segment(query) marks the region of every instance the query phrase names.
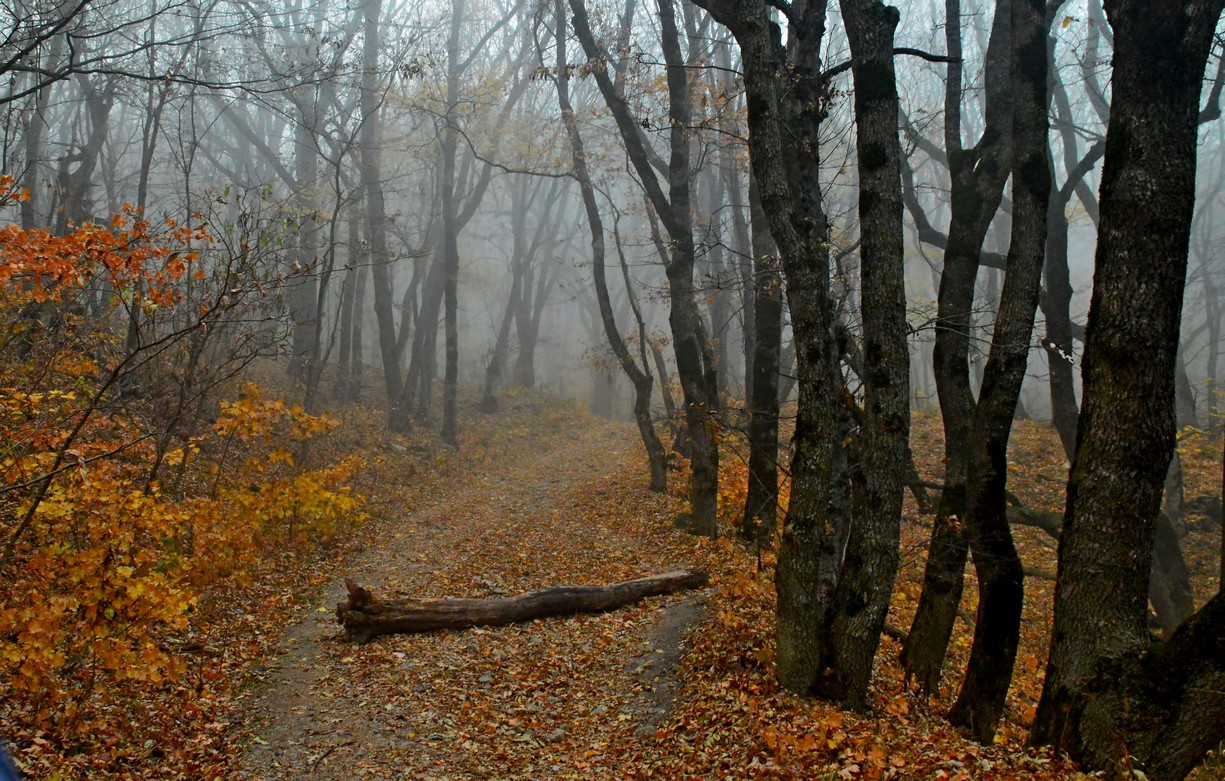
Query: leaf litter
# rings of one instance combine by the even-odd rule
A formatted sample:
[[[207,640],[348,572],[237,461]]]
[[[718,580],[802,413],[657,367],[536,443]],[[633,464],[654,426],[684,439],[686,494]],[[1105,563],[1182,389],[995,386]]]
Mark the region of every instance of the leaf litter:
[[[1069,779],[1081,777],[1070,763],[1023,746],[1041,686],[1054,584],[1029,576],[1018,662],[999,739],[988,748],[966,740],[944,721],[968,655],[976,599],[972,567],[940,690],[927,702],[903,688],[895,639],[883,637],[871,694],[870,718],[780,691],[774,681],[772,562],[728,539],[744,462],[726,457],[723,539],[713,542],[689,537],[672,525],[684,506],[679,475],[664,496],[646,492],[644,458],[631,425],[602,422],[553,399],[513,391],[498,417],[472,417],[457,452],[437,447],[428,433],[396,438],[381,431],[379,417],[357,409],[346,415],[331,448],[363,451],[368,465],[352,488],[367,498],[370,519],[332,547],[271,552],[262,571],[238,588],[219,589],[200,605],[190,634],[194,649],[178,696],[149,706],[150,735],[165,735],[109,764],[96,756],[63,770],[62,778],[301,779]],[[346,575],[388,597],[502,596],[565,584],[602,584],[659,572],[678,565],[708,568],[713,585],[702,593],[651,599],[619,611],[496,628],[388,637],[360,646],[342,639],[332,613]],[[1061,511],[1066,468],[1051,430],[1020,421],[1013,439],[1011,489],[1036,510]],[[902,564],[889,621],[907,629],[918,597],[930,522],[907,498]],[[1212,553],[1219,537],[1210,519],[1191,517],[1185,545],[1199,596],[1215,590]],[[1217,443],[1191,439],[1185,447],[1188,496],[1214,495],[1221,472]],[[938,481],[943,471],[938,418],[915,416],[914,449],[921,476]],[[1040,529],[1017,528],[1018,548],[1027,567],[1054,572],[1054,546]]]
[[[1024,745],[1041,686],[1054,585],[1042,577],[1028,577],[1021,646],[1004,722],[994,746],[982,746],[964,738],[942,718],[956,695],[969,649],[977,593],[972,567],[941,690],[926,702],[904,688],[897,660],[900,644],[883,637],[867,718],[780,691],[773,680],[773,562],[731,541],[726,522],[718,542],[691,538],[671,523],[684,508],[680,478],[666,496],[644,490],[645,464],[632,429],[573,413],[542,437],[512,426],[509,440],[483,439],[478,464],[413,511],[381,520],[379,528],[400,530],[392,542],[359,555],[358,579],[396,596],[499,596],[559,585],[615,582],[680,565],[708,568],[714,584],[704,594],[653,599],[615,612],[498,628],[383,638],[362,647],[343,642],[323,615],[313,629],[320,651],[314,680],[292,684],[305,699],[285,709],[281,683],[262,696],[244,760],[248,778],[311,778],[430,779],[1024,779],[1035,781],[1084,778],[1070,762]],[[1014,438],[1012,490],[1031,508],[1060,512],[1066,469],[1050,429],[1022,421]],[[907,499],[903,561],[889,622],[907,629],[918,597],[930,521]],[[925,479],[941,477],[939,419],[917,415],[914,447]],[[1054,547],[1042,531],[1018,527],[1018,547],[1027,567],[1054,572]],[[1189,493],[1212,491],[1207,477],[1189,481]],[[726,478],[735,482],[744,463],[732,458]],[[1192,538],[1187,546],[1211,549],[1208,539]]]

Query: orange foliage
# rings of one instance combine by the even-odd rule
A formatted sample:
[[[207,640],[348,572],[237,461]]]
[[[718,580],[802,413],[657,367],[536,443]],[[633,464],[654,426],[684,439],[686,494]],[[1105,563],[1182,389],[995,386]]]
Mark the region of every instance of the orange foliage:
[[[308,470],[298,463],[309,439],[334,427],[335,421],[308,415],[248,384],[235,400],[218,405],[215,424],[173,446],[165,423],[130,401],[124,382],[133,366],[155,367],[158,375],[183,371],[171,346],[208,327],[209,306],[187,301],[184,291],[204,278],[200,257],[190,246],[208,243],[202,231],[170,225],[157,232],[129,208],[108,226],[82,225],[66,236],[8,226],[0,229],[0,682],[0,719],[9,738],[54,753],[93,753],[102,767],[139,747],[133,736],[149,708],[201,710],[208,693],[183,681],[188,664],[176,650],[184,643],[205,587],[243,582],[268,551],[325,542],[363,517],[349,483],[362,461],[351,457]],[[125,342],[131,317],[151,322],[178,313],[150,339],[160,353]],[[0,178],[0,201],[20,198]],[[175,489],[163,494],[162,477],[175,473]]]

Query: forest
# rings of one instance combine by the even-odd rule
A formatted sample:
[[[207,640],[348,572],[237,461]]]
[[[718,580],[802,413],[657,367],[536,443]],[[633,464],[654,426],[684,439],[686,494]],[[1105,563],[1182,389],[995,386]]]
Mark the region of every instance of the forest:
[[[1225,368],[1225,227],[1224,0],[367,0],[15,0],[0,7],[0,710],[0,778],[75,779],[1196,779],[1225,779]]]

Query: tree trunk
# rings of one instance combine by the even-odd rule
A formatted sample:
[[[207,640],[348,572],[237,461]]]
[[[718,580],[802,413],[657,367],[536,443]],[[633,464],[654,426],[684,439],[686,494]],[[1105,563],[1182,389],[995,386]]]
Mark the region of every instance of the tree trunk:
[[[845,455],[841,447],[842,388],[829,282],[829,226],[820,188],[822,97],[827,92],[820,62],[827,2],[806,3],[800,19],[788,27],[788,46],[782,46],[782,33],[766,5],[756,0],[699,0],[718,20],[730,29],[741,46],[753,170],[785,273],[798,369],[799,400],[793,446],[791,501],[780,544],[777,571],[777,675],[783,689],[810,695],[825,677],[830,639],[826,620],[836,580],[836,563],[841,559],[840,540],[847,523],[844,488]]]
[[[1008,71],[1011,46],[1011,23],[1008,0],[997,3],[985,60],[985,124],[981,139],[972,150],[961,149],[962,54],[960,0],[946,0],[946,44],[949,55],[959,60],[949,63],[945,100],[945,144],[951,179],[951,219],[938,295],[933,356],[936,386],[945,433],[945,486],[929,546],[923,589],[913,625],[901,654],[907,677],[915,679],[921,692],[932,692],[938,684],[961,593],[967,545],[964,524],[967,470],[966,460],[974,404],[969,375],[969,331],[980,252],[993,216],[997,210],[1009,172],[1012,144],[1011,88]]]
[[[458,282],[459,264],[458,241],[458,211],[456,185],[456,161],[458,136],[457,119],[451,113],[459,111],[459,89],[460,63],[459,40],[464,11],[464,0],[453,0],[451,21],[447,47],[447,115],[441,136],[440,151],[442,165],[441,176],[442,224],[442,260],[444,264],[444,280],[443,287],[445,354],[441,435],[443,441],[453,446],[458,446],[457,398],[458,394]]]
[[[421,310],[412,339],[412,347],[406,379],[401,389],[400,402],[393,407],[391,426],[393,431],[406,431],[413,419],[423,423],[430,417],[433,387],[437,366],[436,356],[439,319],[441,313],[445,270],[443,258],[435,256],[427,272],[422,293]]]
[[[689,532],[712,537],[717,534],[718,452],[714,416],[718,401],[710,348],[695,297],[694,280],[695,248],[691,208],[690,123],[692,93],[689,84],[688,64],[681,57],[673,0],[659,0],[660,36],[666,67],[670,121],[666,195],[640,137],[640,128],[606,71],[597,68],[592,74],[616,122],[627,152],[647,196],[667,231],[669,256],[665,270],[669,285],[670,308],[669,317],[678,374],[684,396],[685,416],[691,449]],[[574,29],[588,58],[595,60],[601,55],[582,0],[570,0]]]
[[[317,243],[317,192],[319,154],[315,133],[321,120],[316,87],[307,85],[297,89],[292,98],[296,114],[293,140],[294,160],[294,194],[293,201],[296,217],[289,258],[290,266],[286,273],[287,298],[293,329],[290,361],[288,367],[291,378],[307,381],[312,357],[316,351],[316,321],[322,315],[318,310],[318,287],[316,279]]]
[[[338,371],[335,388],[335,395],[338,400],[345,401],[351,400],[349,382],[352,369],[352,350],[354,317],[360,315],[355,309],[355,299],[357,276],[359,270],[360,220],[355,208],[350,213],[348,223],[348,245],[346,269],[342,285],[339,312],[339,344],[337,365]]]
[[[501,379],[509,348],[511,325],[517,314],[522,293],[526,249],[523,223],[526,218],[526,177],[524,177],[511,210],[513,219],[512,282],[508,299],[499,328],[496,334],[494,346],[486,369],[483,396],[479,407],[482,412],[492,413],[497,410],[496,388]]]
[[[1070,464],[1074,453],[1076,428],[1079,411],[1075,389],[1076,367],[1070,309],[1073,294],[1068,263],[1070,225],[1067,210],[1073,196],[1088,186],[1086,180],[1104,152],[1104,144],[1096,141],[1082,157],[1077,158],[1078,139],[1074,117],[1066,89],[1055,63],[1055,36],[1050,36],[1048,47],[1049,79],[1053,105],[1057,112],[1067,180],[1052,196],[1048,210],[1048,239],[1044,272],[1045,290],[1041,302],[1046,328],[1043,343],[1047,358],[1052,420]]]
[[[81,130],[86,141],[62,156],[57,176],[61,201],[56,220],[56,235],[66,235],[70,225],[81,225],[93,217],[93,201],[91,195],[92,179],[108,135],[110,114],[113,107],[118,83],[117,78],[107,76],[101,89],[95,82],[95,77],[87,74],[77,74],[77,79],[82,87],[88,119],[88,130]]]
[[[363,337],[364,331],[363,325],[365,308],[367,281],[371,274],[363,267],[358,266],[357,272],[353,304],[354,314],[352,322],[351,370],[348,382],[348,397],[354,401],[359,400],[364,389],[363,361],[364,357]]]
[[[1050,656],[1031,741],[1069,754],[1087,770],[1102,770],[1118,778],[1140,769],[1152,781],[1183,778],[1225,735],[1225,653],[1225,600],[1218,595],[1162,645],[1154,647],[1147,625],[1147,588],[1162,487],[1175,436],[1175,374],[1189,238],[1194,203],[1198,105],[1204,70],[1223,1],[1114,0],[1106,5],[1115,40],[1111,111],[1101,189],[1101,218],[1093,293],[1086,335],[1082,410],[1059,551],[1060,562]]]
[[[969,730],[978,741],[990,745],[1003,710],[1019,639],[1023,592],[1022,565],[1012,540],[1006,509],[1007,451],[1012,422],[1028,362],[1028,350],[1042,275],[1051,178],[1048,142],[1046,13],[1044,0],[1011,0],[1011,74],[1013,98],[1012,224],[1006,275],[983,385],[975,409],[968,453],[966,521],[979,583],[979,601],[973,646],[961,692],[950,713],[950,721]]]
[[[1221,308],[1219,287],[1212,279],[1212,274],[1205,269],[1201,279],[1204,289],[1208,336],[1207,347],[1206,376],[1209,381],[1206,389],[1207,401],[1207,418],[1209,427],[1214,430],[1220,426],[1219,402],[1222,389],[1218,379],[1218,372],[1221,347]]]
[[[749,379],[749,449],[748,482],[743,518],[740,529],[741,537],[755,541],[760,546],[772,546],[777,532],[778,508],[778,470],[779,365],[782,325],[782,280],[778,266],[777,249],[769,233],[769,228],[755,180],[751,178],[749,200],[752,237],[752,287],[751,328],[745,329],[753,334],[750,364],[754,369]]]
[[[1170,637],[1177,628],[1194,613],[1194,597],[1191,587],[1188,569],[1182,553],[1179,534],[1170,516],[1165,511],[1158,514],[1152,567],[1150,572],[1148,596],[1165,637]]]
[[[362,11],[363,27],[362,74],[360,92],[361,124],[359,133],[360,153],[360,177],[366,208],[366,240],[369,247],[369,259],[374,285],[374,305],[385,390],[390,411],[400,394],[401,370],[393,305],[394,296],[390,258],[387,242],[387,224],[381,165],[381,101],[378,91],[380,82],[378,69],[380,45],[379,21],[381,14],[382,0],[364,0]]]
[[[20,204],[21,228],[27,231],[39,226],[44,218],[44,211],[41,206],[44,190],[42,166],[43,162],[43,135],[48,126],[48,106],[51,96],[52,82],[47,81],[31,97],[33,108],[25,128],[24,149],[24,172],[19,181],[29,193],[29,197]],[[51,69],[58,68],[66,43],[66,35],[57,35],[52,41],[46,64]]]
[[[485,599],[410,599],[383,601],[376,599],[370,591],[347,579],[348,600],[337,604],[337,619],[350,639],[364,643],[381,635],[463,629],[478,626],[501,626],[545,618],[611,611],[651,597],[706,587],[710,577],[702,570],[676,570],[639,579],[602,586],[582,586],[560,587],[508,597]]]
[[[713,357],[697,303],[694,282],[696,251],[693,235],[690,177],[690,124],[692,93],[686,64],[682,58],[672,0],[659,0],[660,38],[665,60],[671,125],[668,166],[668,209],[662,216],[670,241],[670,261],[665,270],[669,285],[670,302],[669,319],[678,374],[684,395],[685,415],[690,444],[690,532],[709,537],[717,536],[718,446],[714,433],[718,399]]]
[[[531,242],[521,258],[523,281],[514,320],[518,341],[518,351],[512,375],[513,382],[520,387],[530,388],[536,386],[535,355],[545,306],[560,276],[555,267],[552,248],[566,214],[566,207],[556,208],[562,194],[561,180],[553,180]]]
[[[909,436],[909,356],[907,340],[901,188],[901,152],[898,131],[899,105],[893,55],[894,33],[900,19],[900,11],[877,0],[841,0],[851,53],[855,92],[861,248],[864,410],[861,468],[850,471],[856,505],[833,602],[829,665],[836,683],[832,693],[850,709],[865,710],[873,662],[886,619],[898,563],[901,519]]]
[[[663,492],[667,481],[665,452],[650,415],[653,380],[645,361],[646,344],[642,345],[644,355],[642,368],[636,364],[617,326],[610,299],[605,271],[606,259],[604,228],[588,167],[582,139],[569,98],[565,41],[566,37],[563,0],[556,0],[557,84],[559,106],[571,148],[575,177],[578,181],[591,236],[593,280],[604,333],[623,371],[635,388],[634,417],[648,457],[651,491]]]
[[[1175,364],[1176,426],[1180,429],[1189,426],[1198,427],[1197,405],[1193,388],[1189,378],[1182,350],[1180,348]]]

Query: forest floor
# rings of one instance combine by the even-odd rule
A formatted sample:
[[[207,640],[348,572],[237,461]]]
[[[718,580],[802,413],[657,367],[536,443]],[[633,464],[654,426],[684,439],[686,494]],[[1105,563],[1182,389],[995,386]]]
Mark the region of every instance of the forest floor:
[[[580,411],[513,392],[498,415],[468,429],[457,455],[436,455],[424,444],[385,437],[382,457],[359,488],[369,499],[370,518],[353,538],[278,590],[265,585],[214,643],[241,642],[243,626],[255,627],[248,652],[225,675],[246,681],[227,698],[212,740],[224,757],[206,777],[260,779],[982,779],[1066,779],[1082,777],[1069,764],[1023,746],[1038,695],[1050,619],[1055,544],[1036,529],[1018,529],[1018,547],[1029,570],[1022,642],[1005,720],[995,746],[967,742],[943,721],[968,654],[976,599],[971,570],[941,692],[927,701],[904,689],[897,663],[898,643],[883,637],[871,698],[872,716],[861,717],[781,692],[773,682],[772,562],[726,538],[713,542],[688,537],[671,522],[683,508],[683,475],[673,474],[667,495],[646,492],[644,460],[632,426],[598,421]],[[677,566],[703,567],[713,574],[709,589],[649,600],[618,611],[497,628],[383,637],[362,646],[344,639],[333,615],[347,576],[383,597],[504,596],[558,585],[601,584],[662,572]],[[1012,489],[1033,508],[1060,510],[1065,470],[1054,434],[1042,426],[1022,421],[1014,439]],[[908,502],[902,566],[889,622],[907,629],[919,591],[930,519]],[[1187,545],[1199,596],[1214,588],[1215,524],[1194,524]],[[1221,471],[1216,445],[1204,442],[1202,451],[1188,450],[1188,497],[1212,492]],[[920,414],[915,423],[915,456],[923,477],[938,479],[940,445],[938,419]],[[744,465],[731,453],[724,459],[726,524],[741,499]]]
[[[262,683],[244,704],[251,717],[241,763],[246,777],[263,779],[446,778],[552,778],[619,775],[622,752],[660,721],[670,699],[682,632],[702,616],[703,595],[665,598],[607,614],[535,622],[507,628],[386,637],[362,646],[342,637],[332,610],[345,594],[339,577],[347,576],[385,596],[502,596],[563,584],[582,584],[624,580],[695,562],[696,543],[670,527],[671,502],[665,496],[634,509],[629,523],[618,505],[619,481],[636,444],[628,427],[586,420],[528,443],[502,435],[473,465],[411,507],[388,503],[366,535],[372,544],[343,561],[334,580],[303,603]]]

